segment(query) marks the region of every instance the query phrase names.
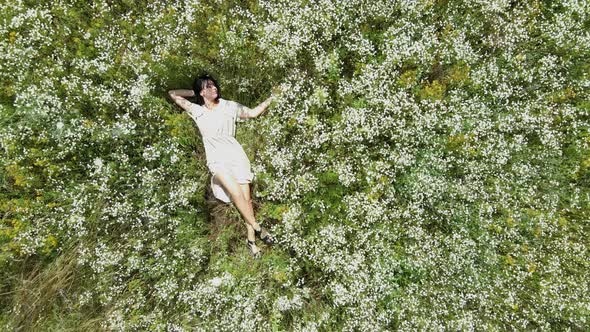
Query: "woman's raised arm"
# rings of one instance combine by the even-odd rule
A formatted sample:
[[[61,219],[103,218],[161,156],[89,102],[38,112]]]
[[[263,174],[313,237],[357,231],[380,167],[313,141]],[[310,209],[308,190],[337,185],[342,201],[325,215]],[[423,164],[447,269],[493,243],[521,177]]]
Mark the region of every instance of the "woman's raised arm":
[[[268,107],[272,102],[275,98],[283,92],[281,87],[279,86],[275,86],[272,90],[271,96],[264,101],[253,109],[248,109],[246,113],[245,111],[241,117],[242,118],[254,118],[260,115],[265,112]]]
[[[275,96],[271,96],[264,101],[253,109],[249,109],[247,113],[245,113],[245,117],[250,118],[254,118],[260,115],[265,112],[268,107],[273,100]]]
[[[188,97],[193,97],[195,94],[193,90],[187,89],[175,89],[177,90],[172,90],[168,91],[168,93],[172,100],[180,107],[185,111],[189,111],[192,105],[193,104],[186,99]]]

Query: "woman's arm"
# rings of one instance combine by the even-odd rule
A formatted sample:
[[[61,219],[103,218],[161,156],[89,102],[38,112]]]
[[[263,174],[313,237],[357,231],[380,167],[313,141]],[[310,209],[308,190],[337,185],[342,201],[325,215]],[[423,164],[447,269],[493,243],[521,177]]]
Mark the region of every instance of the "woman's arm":
[[[253,118],[257,117],[266,111],[271,102],[275,99],[273,95],[254,108],[249,110],[244,114],[246,118]]]
[[[185,98],[189,97],[193,97],[195,94],[193,90],[185,89],[177,89],[175,90],[170,90],[168,93],[172,100],[180,107],[185,111],[189,111],[192,105],[193,104],[186,99]]]
[[[254,118],[264,113],[267,109],[270,104],[275,100],[276,96],[281,95],[283,91],[281,86],[274,86],[272,90],[271,96],[268,98],[263,102],[254,108],[249,110],[246,113],[244,117],[250,118]]]

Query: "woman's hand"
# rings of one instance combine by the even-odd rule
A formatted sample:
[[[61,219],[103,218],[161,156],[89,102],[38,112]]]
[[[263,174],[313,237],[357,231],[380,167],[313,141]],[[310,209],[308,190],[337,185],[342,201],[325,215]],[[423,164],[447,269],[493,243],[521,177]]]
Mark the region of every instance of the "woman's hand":
[[[275,86],[273,86],[271,90],[271,98],[276,99],[284,93],[283,88],[279,85]]]

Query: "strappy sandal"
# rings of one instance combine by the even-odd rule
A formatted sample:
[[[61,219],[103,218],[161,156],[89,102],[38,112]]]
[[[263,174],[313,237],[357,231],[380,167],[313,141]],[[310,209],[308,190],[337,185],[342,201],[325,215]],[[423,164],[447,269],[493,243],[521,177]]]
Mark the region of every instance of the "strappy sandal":
[[[261,226],[260,229],[261,230],[255,230],[255,235],[266,244],[269,245],[273,244],[274,242],[274,240],[272,236],[265,228]]]
[[[249,250],[250,253],[254,259],[256,259],[260,258],[261,254],[261,251],[255,246],[255,242],[253,241],[247,240],[247,246]],[[255,251],[256,250],[258,251]]]

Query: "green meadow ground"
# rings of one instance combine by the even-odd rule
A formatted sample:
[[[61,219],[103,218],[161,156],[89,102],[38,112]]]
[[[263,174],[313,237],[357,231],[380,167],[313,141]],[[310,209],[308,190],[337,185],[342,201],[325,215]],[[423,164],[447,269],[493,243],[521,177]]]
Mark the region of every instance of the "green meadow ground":
[[[389,1],[177,1],[3,1],[0,6],[0,325],[5,330],[32,331],[237,331],[384,331],[503,330],[585,331],[590,329],[589,245],[590,195],[590,5],[584,1],[447,1],[443,0]],[[206,71],[219,79],[223,97],[253,107],[278,86],[283,90],[264,116],[239,124],[237,136],[252,161],[254,203],[258,220],[275,234],[278,242],[272,247],[262,245],[263,257],[255,261],[248,255],[241,218],[234,207],[217,202],[207,193],[209,180],[201,138],[193,121],[167,98],[169,88],[190,88],[193,78]]]

